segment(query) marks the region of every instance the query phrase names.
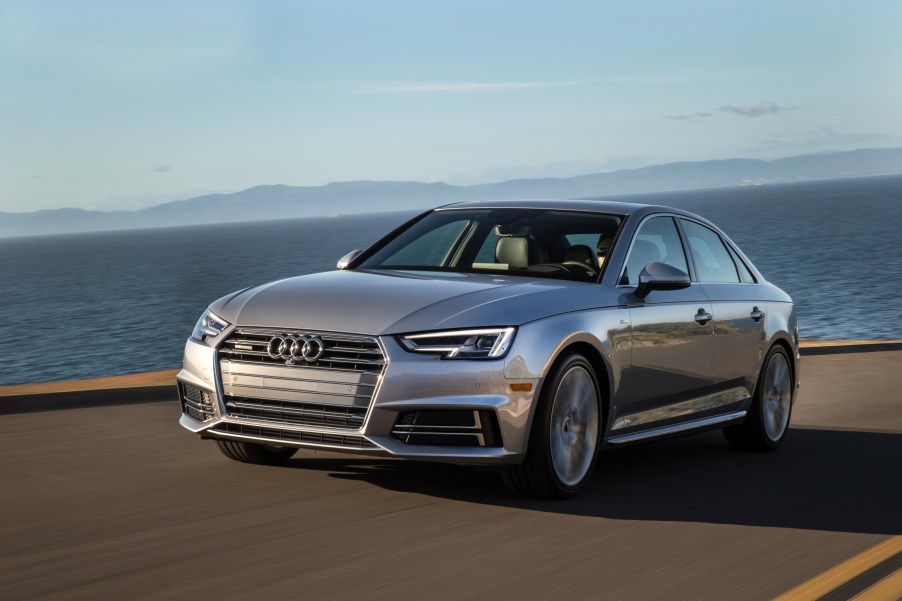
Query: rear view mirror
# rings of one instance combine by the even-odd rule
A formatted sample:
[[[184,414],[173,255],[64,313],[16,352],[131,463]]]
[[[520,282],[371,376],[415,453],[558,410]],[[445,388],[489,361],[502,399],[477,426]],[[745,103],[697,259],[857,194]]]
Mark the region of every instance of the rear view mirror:
[[[635,293],[639,298],[645,298],[652,290],[672,290],[683,289],[689,287],[691,283],[689,275],[683,271],[677,268],[667,264],[659,262],[651,262],[645,266],[639,275],[639,283]]]
[[[342,270],[347,268],[349,264],[361,254],[363,250],[353,250],[340,258],[336,265],[337,269]]]

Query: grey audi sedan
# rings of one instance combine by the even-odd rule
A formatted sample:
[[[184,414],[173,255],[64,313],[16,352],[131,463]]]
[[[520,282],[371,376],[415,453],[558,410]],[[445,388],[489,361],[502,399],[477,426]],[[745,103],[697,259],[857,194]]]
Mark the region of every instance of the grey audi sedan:
[[[766,451],[778,448],[786,434],[799,377],[798,328],[792,298],[765,279],[729,237],[705,219],[673,208],[594,201],[527,201],[464,203],[441,207],[411,219],[366,249],[345,255],[335,271],[285,279],[236,292],[211,303],[188,340],[178,382],[184,427],[215,443],[229,459],[271,465],[285,461],[302,448],[496,467],[509,487],[517,493],[549,498],[574,496],[587,482],[602,448],[717,428],[736,449]]]

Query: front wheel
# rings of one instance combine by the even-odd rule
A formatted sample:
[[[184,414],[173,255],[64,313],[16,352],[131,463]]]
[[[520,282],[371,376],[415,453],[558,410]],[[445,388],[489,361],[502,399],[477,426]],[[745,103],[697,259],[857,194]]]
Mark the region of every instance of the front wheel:
[[[216,440],[219,450],[227,457],[238,462],[266,465],[276,465],[284,463],[296,453],[296,448],[226,440]]]
[[[784,348],[778,345],[772,348],[766,358],[756,387],[754,399],[745,422],[736,426],[725,427],[723,431],[728,443],[738,450],[771,451],[780,446],[787,432],[792,408],[794,381],[790,360]]]
[[[589,479],[596,459],[601,433],[601,407],[598,383],[593,367],[583,355],[575,353],[562,358],[553,368],[540,395],[534,417],[526,456],[522,464],[510,468],[502,474],[506,485],[517,494],[545,498],[568,498],[574,496]]]

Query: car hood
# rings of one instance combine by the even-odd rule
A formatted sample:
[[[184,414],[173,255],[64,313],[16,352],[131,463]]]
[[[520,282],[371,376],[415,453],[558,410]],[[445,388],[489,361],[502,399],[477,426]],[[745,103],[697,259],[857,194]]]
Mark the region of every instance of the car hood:
[[[231,323],[245,327],[263,327],[326,331],[377,335],[463,327],[518,325],[552,315],[617,303],[600,285],[558,280],[473,274],[387,271],[374,272],[345,270],[308,275],[281,280],[242,291],[223,298],[211,305],[213,311]]]

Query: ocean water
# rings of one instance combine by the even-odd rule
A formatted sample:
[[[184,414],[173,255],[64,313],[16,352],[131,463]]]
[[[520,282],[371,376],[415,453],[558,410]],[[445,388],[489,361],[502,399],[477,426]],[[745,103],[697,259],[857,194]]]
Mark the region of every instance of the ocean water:
[[[364,247],[412,215],[408,212],[325,218],[6,239],[0,239],[0,385],[67,380],[179,367],[184,343],[199,315],[211,301],[229,292],[271,280],[331,269],[346,251]],[[745,252],[766,277],[792,295],[797,304],[802,337],[821,339],[902,339],[902,177],[897,176],[622,197],[618,199],[682,207],[715,221]]]

